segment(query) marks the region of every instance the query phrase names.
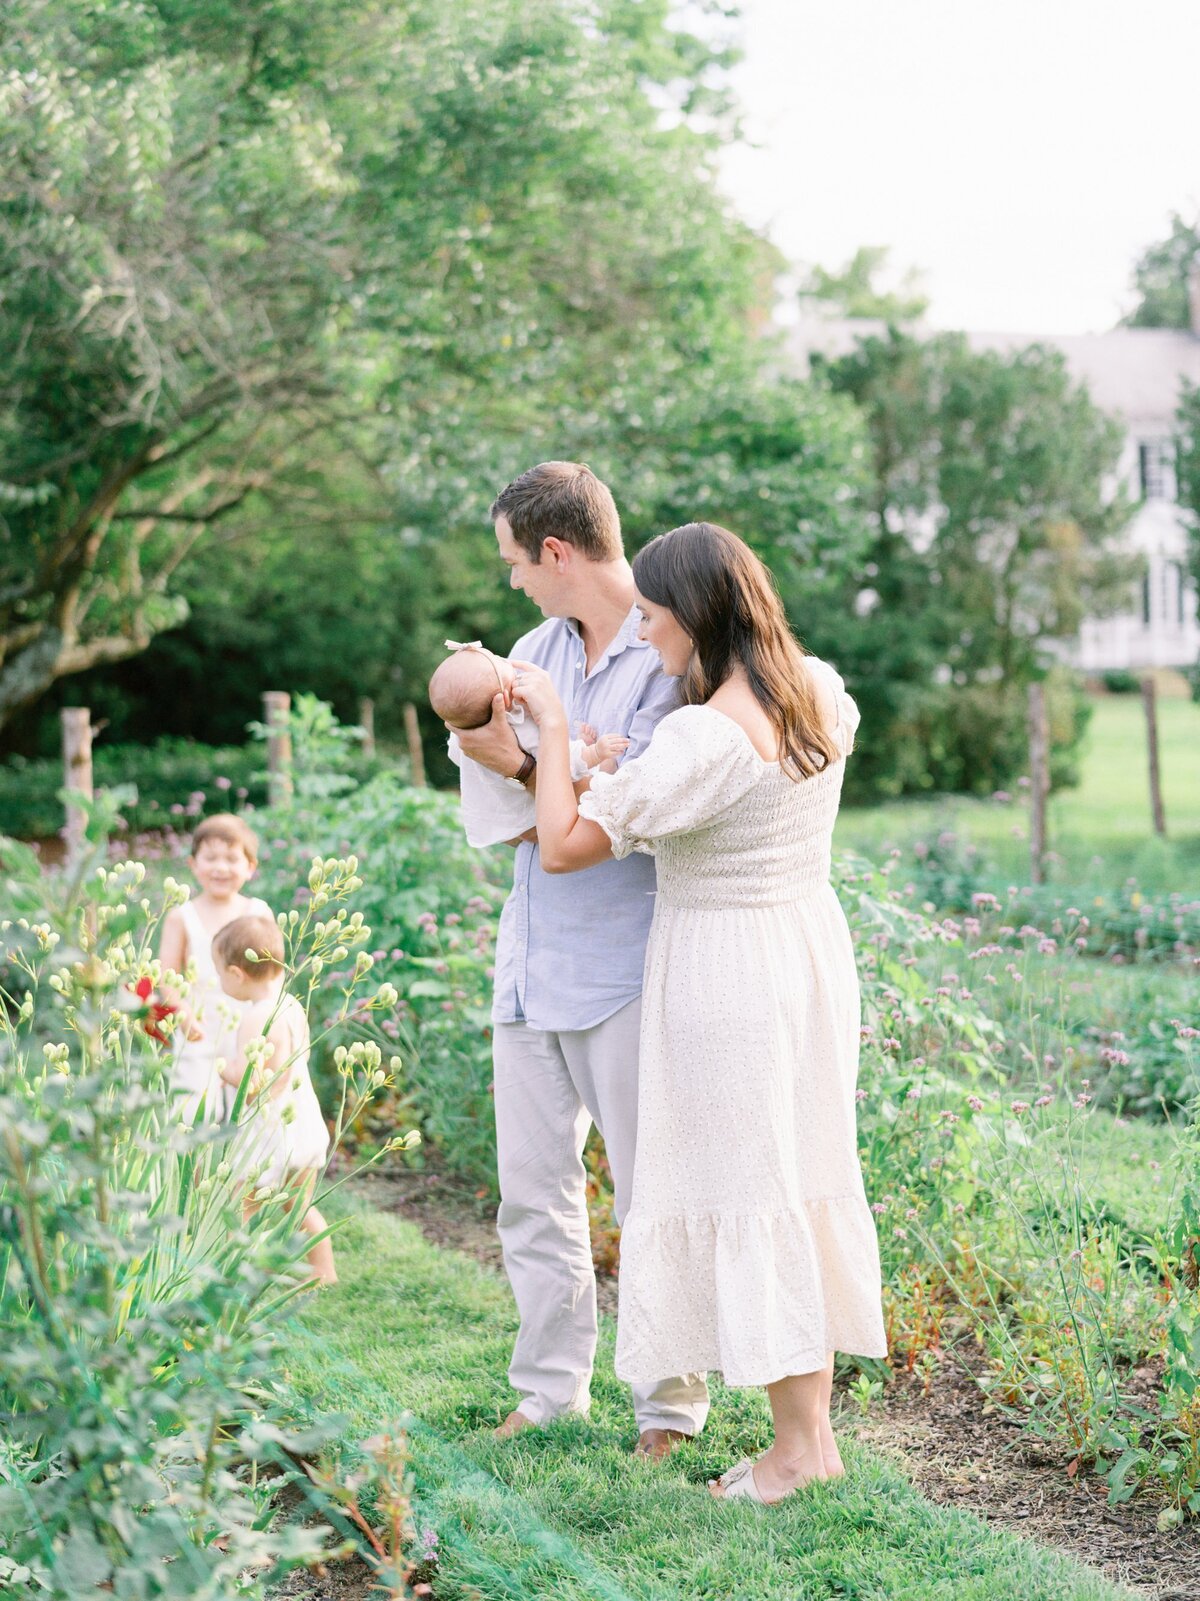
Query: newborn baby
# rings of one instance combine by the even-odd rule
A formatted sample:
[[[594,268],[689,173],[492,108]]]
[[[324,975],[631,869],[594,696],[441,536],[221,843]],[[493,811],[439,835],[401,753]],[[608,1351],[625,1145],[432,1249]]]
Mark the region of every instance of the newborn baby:
[[[512,706],[512,689],[515,673],[511,663],[474,642],[467,644],[445,641],[452,653],[435,671],[429,683],[429,700],[435,714],[454,729],[473,730],[491,721],[493,696],[503,692],[509,721],[523,750],[536,755],[539,730],[520,705]],[[463,754],[456,735],[451,732],[448,751],[459,770],[462,818],[469,845],[481,847],[515,839],[535,825],[536,798],[524,785],[491,771]],[[583,737],[570,743],[572,777],[579,780],[593,770],[615,771],[617,758],[628,748],[629,740],[618,734],[599,735],[587,725],[580,726]]]

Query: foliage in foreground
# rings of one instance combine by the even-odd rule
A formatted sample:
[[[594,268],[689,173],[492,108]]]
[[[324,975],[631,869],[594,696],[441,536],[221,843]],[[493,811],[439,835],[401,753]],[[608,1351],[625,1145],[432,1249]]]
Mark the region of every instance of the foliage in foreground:
[[[281,1315],[307,1281],[288,1191],[259,1192],[257,1211],[243,1214],[247,1180],[227,1129],[182,1123],[167,1082],[168,1053],[146,1030],[148,995],[163,977],[151,949],[162,913],[183,896],[168,879],[165,906],[153,907],[138,863],[104,864],[100,841],[65,874],[42,877],[30,852],[1,841],[5,873],[0,982],[0,1583],[64,1601],[104,1588],[125,1595],[200,1598],[259,1595],[264,1579],[316,1558],[329,1532],[276,1521],[270,1481],[316,1447],[325,1431],[299,1431],[282,1377]],[[308,909],[286,920],[292,982],[302,989],[332,953],[364,942],[369,932],[344,906],[359,884],[352,859],[313,865]],[[344,1053],[334,1142],[388,1078],[377,1048],[361,1044]],[[360,961],[346,989],[347,1010],[370,965]],[[393,998],[384,991],[365,1004],[384,1008]]]

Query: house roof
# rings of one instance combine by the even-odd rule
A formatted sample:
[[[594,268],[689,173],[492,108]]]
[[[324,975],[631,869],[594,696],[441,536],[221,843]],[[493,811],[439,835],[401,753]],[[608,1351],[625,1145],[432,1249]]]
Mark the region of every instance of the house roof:
[[[1200,386],[1200,337],[1185,330],[1120,328],[1105,333],[1057,336],[971,331],[964,336],[973,350],[1011,352],[1037,344],[1061,352],[1073,377],[1086,384],[1095,403],[1105,411],[1122,419],[1133,432],[1164,433],[1172,431],[1182,380]],[[818,352],[830,359],[851,352],[860,337],[885,334],[887,325],[878,320],[806,315],[786,333],[786,349],[806,369],[811,353]],[[915,332],[927,335],[932,331],[920,325]]]

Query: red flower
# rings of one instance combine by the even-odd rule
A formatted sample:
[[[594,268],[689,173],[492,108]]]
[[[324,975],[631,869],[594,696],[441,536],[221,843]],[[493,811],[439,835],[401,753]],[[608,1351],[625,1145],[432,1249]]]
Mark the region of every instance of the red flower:
[[[137,1015],[142,1023],[143,1031],[158,1042],[164,1044],[170,1044],[170,1035],[162,1031],[158,1025],[178,1012],[178,1007],[153,1000],[153,982],[147,974],[128,988],[144,1003]]]

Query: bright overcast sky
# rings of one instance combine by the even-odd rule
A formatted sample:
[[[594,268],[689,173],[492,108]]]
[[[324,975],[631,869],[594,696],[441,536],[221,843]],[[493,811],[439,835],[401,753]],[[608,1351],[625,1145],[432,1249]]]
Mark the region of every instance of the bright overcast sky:
[[[935,325],[1062,334],[1110,327],[1128,307],[1131,265],[1143,246],[1166,233],[1171,209],[1194,215],[1200,207],[1200,0],[742,0],[744,61],[735,74],[749,138],[760,147],[731,149],[722,161],[723,183],[741,213],[797,261],[840,266],[860,244],[890,245],[893,265],[921,269]]]

